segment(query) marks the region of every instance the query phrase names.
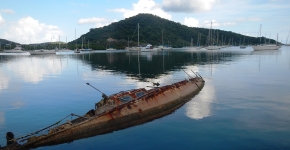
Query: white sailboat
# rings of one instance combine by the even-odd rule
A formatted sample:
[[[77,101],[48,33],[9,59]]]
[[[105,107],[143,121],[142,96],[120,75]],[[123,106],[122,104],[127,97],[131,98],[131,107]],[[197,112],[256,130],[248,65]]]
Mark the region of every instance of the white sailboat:
[[[138,24],[138,42],[137,47],[129,47],[129,46],[124,49],[131,51],[135,51],[138,50],[136,51],[141,50],[141,47],[139,45],[139,22]]]
[[[207,50],[217,50],[221,48],[218,46],[214,46],[212,40],[213,42],[212,33],[212,21],[211,24],[211,28],[209,30],[209,46],[205,47]]]
[[[163,50],[160,48],[156,48],[151,45],[152,44],[148,44],[144,47],[141,47],[141,50],[142,52],[147,51],[152,51]]]
[[[246,48],[245,43],[245,38],[244,36],[243,45],[240,46],[240,49],[245,49]]]
[[[288,40],[290,32],[290,29],[289,31],[286,42],[285,46],[290,46],[290,44],[288,44]]]
[[[33,50],[28,52],[32,55],[38,55],[51,54],[56,54],[56,50],[49,50],[45,49],[42,49],[38,50]]]
[[[163,29],[162,32],[162,45],[157,47],[160,48],[162,50],[168,50],[173,48],[169,46],[169,42],[167,46],[164,46],[163,33]]]
[[[90,49],[89,46],[89,41],[88,39],[88,44],[87,48],[83,49],[83,41],[82,43],[82,47],[81,51],[92,51],[91,47]]]
[[[112,38],[109,37],[109,39],[107,39],[109,47],[105,49],[108,50],[116,50],[116,49],[111,47],[110,44],[110,42]]]
[[[17,46],[13,49],[8,50],[4,50],[5,53],[25,53],[25,51],[23,51],[21,45],[15,45]]]
[[[262,44],[254,46],[251,47],[256,51],[265,50],[277,50],[282,46],[277,44],[278,38],[278,33],[277,36],[276,44]],[[261,31],[262,25],[260,25],[260,44],[261,42]]]

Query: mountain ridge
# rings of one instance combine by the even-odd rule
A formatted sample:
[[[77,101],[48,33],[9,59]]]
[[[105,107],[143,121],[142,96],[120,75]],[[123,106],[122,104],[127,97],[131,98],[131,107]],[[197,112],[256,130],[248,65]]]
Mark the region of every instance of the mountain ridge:
[[[157,46],[162,44],[162,29],[163,31],[163,39],[165,45],[169,45],[173,47],[191,46],[191,38],[193,38],[193,45],[197,45],[198,35],[200,32],[201,36],[201,45],[206,45],[209,31],[209,28],[190,27],[181,24],[177,22],[172,21],[150,14],[138,14],[138,15],[118,21],[106,26],[99,28],[91,28],[89,32],[80,36],[79,38],[68,43],[72,49],[76,48],[81,48],[81,43],[90,43],[90,47],[94,49],[105,49],[108,45],[108,38],[114,39],[113,42],[110,42],[110,45],[118,49],[124,49],[128,44],[128,38],[129,40],[129,46],[137,46],[137,36],[136,29],[138,22],[140,27],[139,31],[139,35],[140,45],[144,45],[148,43]],[[225,44],[238,45],[242,45],[245,37],[245,45],[252,44],[259,44],[259,38],[247,36],[229,31],[227,31],[216,29],[211,30],[217,35],[219,33],[219,43],[221,43],[223,38]],[[269,41],[269,39],[263,37],[262,41],[266,40]],[[275,42],[275,40],[271,40],[270,39],[271,43]]]
[[[200,34],[201,39],[200,45],[206,45],[208,40],[209,28],[191,27],[181,24],[177,22],[172,21],[150,14],[138,14],[138,15],[115,22],[103,27],[97,28],[92,28],[86,33],[82,35],[77,39],[67,43],[68,49],[85,48],[91,48],[97,50],[103,50],[109,47],[109,42],[111,47],[118,49],[124,49],[128,46],[137,46],[137,24],[139,24],[139,35],[140,45],[145,45],[149,43],[154,46],[162,45],[162,31],[163,33],[163,41],[164,45],[169,45],[175,48],[189,46],[191,46],[191,39],[193,39],[193,46],[197,45],[198,35]],[[247,36],[230,31],[226,31],[218,29],[213,29],[212,31],[215,35],[219,35],[219,45],[222,42],[227,45],[254,45],[260,43],[260,38]],[[25,44],[21,45],[26,49],[31,49],[31,45],[32,46],[37,48],[58,47],[58,43],[42,42],[44,43],[32,44]],[[17,43],[3,39],[0,39],[0,45],[3,50],[3,46],[7,47],[6,43],[7,44],[12,43],[10,48],[14,48]],[[264,41],[270,41],[270,43],[274,43],[277,41],[270,39],[270,40],[262,36],[261,40],[264,44]],[[63,43],[60,46],[64,48],[67,45]],[[245,38],[245,43],[242,42]]]

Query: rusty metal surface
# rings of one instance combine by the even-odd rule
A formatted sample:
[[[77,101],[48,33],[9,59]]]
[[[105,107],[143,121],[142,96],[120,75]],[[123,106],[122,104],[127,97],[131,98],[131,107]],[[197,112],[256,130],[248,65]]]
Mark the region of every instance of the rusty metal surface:
[[[148,90],[143,88],[122,92],[109,96],[108,100],[104,101],[102,105],[99,109],[103,107],[107,109],[100,113],[76,123],[67,122],[50,130],[49,133],[36,137],[29,138],[22,148],[30,148],[42,146],[53,145],[72,141],[78,139],[107,133],[144,123],[169,114],[180,107],[198,93],[204,85],[204,82],[202,78],[190,78],[192,79],[182,81],[172,84]],[[130,95],[134,99],[128,102],[124,103],[119,98],[125,95]],[[147,93],[139,98],[134,94],[141,91],[145,92]],[[108,107],[105,105],[110,105],[114,107]]]

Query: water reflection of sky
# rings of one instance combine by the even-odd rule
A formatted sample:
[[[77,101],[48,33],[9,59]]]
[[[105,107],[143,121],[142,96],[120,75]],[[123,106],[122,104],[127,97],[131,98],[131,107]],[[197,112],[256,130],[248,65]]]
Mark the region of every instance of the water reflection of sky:
[[[186,105],[186,116],[188,116],[190,118],[198,120],[211,115],[211,104],[214,100],[215,96],[215,91],[214,87],[209,79],[205,79],[206,82],[205,85],[200,93],[189,101]]]
[[[102,95],[84,83],[88,82],[108,95],[121,91],[152,86],[152,82],[159,82],[162,86],[179,81],[188,77],[180,68],[184,69],[190,76],[195,76],[191,71],[198,71],[205,79],[205,85],[201,92],[193,98],[176,113],[171,115],[176,117],[173,121],[166,117],[159,120],[171,123],[161,125],[163,129],[170,128],[169,133],[160,131],[162,137],[171,137],[174,133],[173,141],[185,143],[184,150],[194,146],[193,140],[201,143],[220,144],[216,137],[223,137],[230,144],[232,149],[238,149],[237,143],[248,142],[252,137],[256,144],[264,145],[266,140],[272,142],[274,138],[280,141],[284,139],[278,147],[282,148],[289,136],[289,114],[290,98],[289,91],[290,51],[282,50],[275,53],[256,52],[251,53],[250,49],[240,50],[242,54],[236,55],[236,49],[232,49],[217,51],[201,51],[196,58],[196,51],[182,52],[176,51],[165,55],[164,65],[161,57],[154,53],[148,53],[140,55],[141,65],[141,74],[156,74],[156,76],[144,76],[145,80],[140,80],[137,72],[131,71],[126,67],[130,65],[137,68],[138,64],[135,53],[118,55],[114,54],[101,55],[106,60],[95,61],[101,59],[95,55],[73,55],[49,57],[38,56],[36,57],[24,56],[6,59],[0,62],[0,135],[4,135],[8,131],[14,131],[18,134],[25,134],[44,127],[71,113],[82,114],[93,108],[95,102],[100,100]],[[101,139],[107,144],[106,136],[112,139],[117,135],[121,136],[123,132],[128,133],[135,129],[137,137],[143,131],[145,136],[151,136],[144,127],[157,129],[159,121],[154,121],[145,125],[93,138],[90,140]],[[86,145],[91,144],[95,146],[88,138],[64,145],[60,148],[50,147],[52,149],[62,149],[79,145]],[[151,64],[145,69],[146,62],[153,62],[152,66],[166,66],[158,68],[156,72],[150,70]],[[145,137],[145,142],[152,143],[157,141]],[[181,58],[169,66],[168,60],[176,59]],[[202,136],[210,137],[208,139],[198,138]],[[232,136],[239,142],[232,142]],[[167,73],[157,72],[161,69]],[[110,63],[102,63],[108,59]],[[2,137],[0,137],[0,144],[5,143],[1,141]],[[94,65],[105,67],[91,67]],[[124,62],[121,66],[115,65]],[[247,145],[252,149],[251,143]],[[196,59],[201,60],[194,63]],[[127,58],[122,60],[119,58]]]
[[[10,63],[9,70],[10,68],[12,72],[13,71],[16,76],[22,77],[25,82],[28,82],[36,84],[43,80],[45,76],[49,76],[53,75],[60,74],[60,73],[65,65],[61,65],[61,62],[55,58],[45,59],[37,57],[32,57],[29,59],[21,60],[21,62],[17,61],[14,61]]]

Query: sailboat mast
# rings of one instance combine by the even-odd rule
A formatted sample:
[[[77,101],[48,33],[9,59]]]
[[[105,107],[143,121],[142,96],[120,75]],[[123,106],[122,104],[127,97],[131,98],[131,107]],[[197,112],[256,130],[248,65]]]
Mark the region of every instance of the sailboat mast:
[[[217,30],[217,41],[216,42],[218,46],[219,44],[219,32]]]
[[[75,36],[76,48],[77,50],[77,46],[76,37],[76,28],[75,31]]]
[[[287,46],[288,43],[288,37],[289,39],[290,29],[287,37],[286,44]]]
[[[278,34],[277,32],[277,36],[276,45],[277,45],[278,38]]]
[[[162,46],[164,47],[163,34],[163,28],[162,31]]]
[[[261,43],[261,32],[262,24],[260,24],[260,45]]]
[[[138,45],[137,45],[139,48],[139,22],[138,25]]]
[[[59,36],[59,50],[60,48],[60,34]]]
[[[212,45],[212,20],[211,22],[210,35],[210,45]]]

